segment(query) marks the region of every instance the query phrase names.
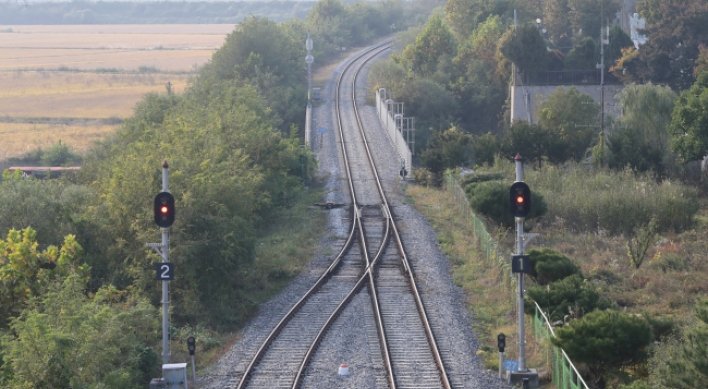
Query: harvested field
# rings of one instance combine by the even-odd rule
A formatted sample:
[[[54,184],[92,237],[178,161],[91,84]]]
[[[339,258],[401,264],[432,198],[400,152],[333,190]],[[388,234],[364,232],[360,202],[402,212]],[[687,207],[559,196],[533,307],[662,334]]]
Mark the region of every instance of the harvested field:
[[[113,25],[3,25],[3,28],[11,28],[14,33],[40,33],[63,34],[107,34],[111,33],[120,34],[185,34],[194,35],[203,34],[224,36],[234,30],[235,24],[141,24],[129,25],[115,24]]]
[[[83,25],[81,26],[10,26],[13,32],[0,34],[0,70],[34,69],[39,68],[56,69],[62,66],[86,70],[93,70],[99,68],[116,68],[128,71],[137,69],[141,66],[152,66],[164,71],[194,71],[194,65],[202,65],[211,58],[212,53],[222,45],[226,35],[234,29],[235,25]]]
[[[213,52],[222,46],[227,34],[234,30],[234,24],[191,25],[33,25],[2,26],[12,30],[0,35],[0,159],[21,154],[37,147],[46,147],[60,139],[68,144],[77,152],[81,153],[94,141],[112,133],[119,126],[114,123],[131,115],[135,105],[147,92],[166,92],[166,83],[171,82],[173,92],[182,93],[197,68],[210,60]]]
[[[72,49],[0,48],[0,71],[31,70],[56,70],[62,67],[91,71],[99,69],[115,69],[127,71],[134,71],[142,66],[153,67],[160,71],[171,72],[193,72],[196,66],[201,66],[209,60],[216,49],[194,50],[190,49],[178,50],[109,49]]]
[[[55,143],[60,139],[71,146],[74,152],[83,153],[94,142],[101,139],[115,131],[118,125],[107,125],[86,123],[81,125],[69,124],[44,124],[22,123],[0,123],[0,156],[0,160],[23,154],[39,147],[45,148]]]
[[[123,118],[130,116],[135,105],[146,92],[165,92],[167,81],[171,82],[173,90],[178,93],[185,89],[190,75],[142,74],[111,74],[32,72],[14,72],[12,73],[0,73],[0,116],[27,118],[47,117],[54,118],[108,118],[112,117]]]

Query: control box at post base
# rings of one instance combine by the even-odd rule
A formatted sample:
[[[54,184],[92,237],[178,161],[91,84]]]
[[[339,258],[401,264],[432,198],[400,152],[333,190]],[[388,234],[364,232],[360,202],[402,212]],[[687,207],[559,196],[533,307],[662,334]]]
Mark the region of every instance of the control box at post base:
[[[162,367],[163,377],[165,386],[163,387],[166,389],[188,389],[187,382],[187,363],[176,363],[172,364],[163,364]]]

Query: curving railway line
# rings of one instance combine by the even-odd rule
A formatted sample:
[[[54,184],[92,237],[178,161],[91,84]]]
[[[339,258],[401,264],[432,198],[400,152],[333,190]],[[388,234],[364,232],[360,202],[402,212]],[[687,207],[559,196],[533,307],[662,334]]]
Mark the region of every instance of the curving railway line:
[[[390,47],[391,42],[387,41],[372,47],[354,59],[342,70],[335,87],[336,123],[349,191],[349,218],[351,222],[348,236],[341,250],[326,270],[301,299],[297,301],[263,341],[238,381],[233,377],[230,388],[286,388],[319,387],[311,378],[312,363],[321,349],[326,348],[332,326],[353,300],[365,298],[371,302],[363,320],[367,328],[367,338],[379,340],[369,347],[379,353],[371,358],[381,366],[377,371],[374,385],[378,388],[452,388],[411,267],[405,252],[400,235],[375,165],[357,108],[356,83],[358,74],[365,64]]]

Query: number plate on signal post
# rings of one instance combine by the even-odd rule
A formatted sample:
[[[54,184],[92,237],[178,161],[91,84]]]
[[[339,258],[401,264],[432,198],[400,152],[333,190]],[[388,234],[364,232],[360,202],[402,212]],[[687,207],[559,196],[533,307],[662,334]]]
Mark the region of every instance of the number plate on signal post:
[[[156,280],[163,281],[169,281],[174,280],[174,264],[169,262],[165,262],[161,263],[155,263],[156,275]]]

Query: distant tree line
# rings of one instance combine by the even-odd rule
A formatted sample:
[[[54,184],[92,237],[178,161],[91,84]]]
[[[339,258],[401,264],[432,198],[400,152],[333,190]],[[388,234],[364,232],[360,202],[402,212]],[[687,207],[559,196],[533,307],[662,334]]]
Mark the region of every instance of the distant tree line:
[[[448,0],[443,10],[433,14],[424,26],[399,34],[396,51],[388,62],[376,64],[371,79],[374,88],[384,87],[393,91],[396,100],[405,102],[407,115],[416,116],[416,152],[430,176],[421,173],[421,177],[437,177],[449,167],[493,164],[495,155],[511,158],[520,153],[539,168],[545,163],[558,165],[571,161],[589,160],[600,166],[621,170],[628,166],[639,171],[654,171],[660,178],[681,176],[681,164],[699,159],[708,154],[708,131],[703,122],[703,114],[692,114],[702,103],[706,82],[699,74],[708,70],[708,3],[702,0],[642,1],[636,3],[641,15],[647,19],[647,43],[637,50],[629,36],[621,29],[614,16],[620,4],[614,0],[578,0],[516,1]],[[605,116],[605,122],[601,123],[599,104],[574,88],[559,88],[536,108],[538,123],[510,122],[509,88],[514,64],[517,70],[526,74],[562,70],[594,70],[600,61],[600,16],[611,23],[609,43],[605,48],[606,79],[626,83],[628,87],[618,96],[622,117],[615,119]],[[514,27],[514,9],[518,17]]]
[[[194,23],[237,24],[251,15],[266,17],[277,22],[281,22],[292,19],[305,19],[317,2],[313,1],[257,1],[177,2],[171,1],[141,2],[102,1],[92,2],[76,0],[68,2],[34,2],[26,4],[22,2],[0,2],[0,24],[12,25],[35,24],[153,24]]]

